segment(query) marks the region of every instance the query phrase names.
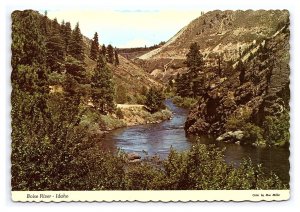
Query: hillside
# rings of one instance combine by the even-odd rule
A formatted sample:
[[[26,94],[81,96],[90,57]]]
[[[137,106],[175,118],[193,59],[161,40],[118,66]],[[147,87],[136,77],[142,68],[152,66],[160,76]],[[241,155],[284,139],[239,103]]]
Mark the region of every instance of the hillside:
[[[135,64],[121,55],[119,55],[119,65],[109,64],[108,65],[112,72],[115,85],[124,89],[124,93],[126,93],[128,101],[131,103],[139,103],[137,98],[143,91],[144,87],[148,88],[152,86],[157,87],[162,87],[163,85],[159,82],[154,79],[151,75]],[[87,66],[87,70],[89,73],[91,75],[96,65],[96,61],[94,61],[89,58],[90,40],[86,39],[86,43],[85,50],[86,53],[85,58],[85,62]]]
[[[223,62],[236,61],[240,56],[253,49],[266,39],[271,37],[284,26],[284,24],[288,19],[288,11],[272,10],[268,11],[262,10],[255,11],[251,10],[243,11],[222,11],[217,10],[208,12],[194,20],[188,25],[184,27],[165,44],[161,47],[145,54],[136,59],[135,61],[159,79],[165,81],[170,77],[182,72],[186,71],[185,66],[182,62],[185,58],[191,43],[197,42],[208,66],[217,66],[216,59],[220,54]],[[167,68],[164,67],[168,64]]]
[[[185,125],[186,132],[190,134],[211,134],[219,136],[223,133],[232,130],[243,130],[253,134],[253,139],[256,138],[256,145],[266,145],[263,137],[269,139],[269,144],[284,145],[289,139],[288,135],[289,121],[289,76],[290,72],[289,65],[289,31],[287,22],[285,28],[275,36],[269,39],[257,49],[256,53],[243,62],[243,66],[239,68],[244,71],[244,75],[241,79],[241,72],[236,68],[232,74],[222,79],[213,74],[210,78],[206,78],[207,91],[206,95],[201,96],[197,104],[190,112]],[[278,134],[273,137],[267,133],[274,134]]]

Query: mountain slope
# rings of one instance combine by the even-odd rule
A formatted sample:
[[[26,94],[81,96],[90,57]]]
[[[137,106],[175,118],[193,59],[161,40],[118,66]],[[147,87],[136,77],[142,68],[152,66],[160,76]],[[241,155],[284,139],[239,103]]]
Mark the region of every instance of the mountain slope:
[[[262,41],[275,35],[277,31],[281,29],[288,20],[288,11],[284,10],[271,10],[267,11],[263,10],[253,11],[254,10],[240,11],[223,11],[215,10],[207,13],[194,20],[182,29],[163,46],[139,57],[136,62],[140,64],[150,73],[156,70],[156,72],[163,72],[163,65],[173,60],[168,69],[168,74],[157,76],[165,82],[169,77],[185,71],[185,66],[182,62],[185,58],[191,43],[196,42],[199,44],[201,53],[204,55],[207,65],[216,65],[216,58],[220,53],[224,62],[229,61],[235,61],[242,55],[259,45]]]
[[[283,114],[288,114],[289,108],[289,76],[290,72],[289,65],[289,37],[288,22],[286,27],[279,33],[261,45],[254,55],[246,60],[244,64],[245,76],[242,82],[240,72],[236,71],[221,82],[216,75],[211,79],[207,79],[207,83],[209,87],[206,95],[202,96],[199,100],[197,104],[190,112],[185,125],[186,132],[190,134],[212,134],[219,135],[225,132],[234,124],[235,129],[240,129],[244,126],[239,125],[244,119],[246,123],[254,124],[260,127],[266,127],[265,122],[270,116],[280,120]],[[268,127],[274,127],[271,123]]]

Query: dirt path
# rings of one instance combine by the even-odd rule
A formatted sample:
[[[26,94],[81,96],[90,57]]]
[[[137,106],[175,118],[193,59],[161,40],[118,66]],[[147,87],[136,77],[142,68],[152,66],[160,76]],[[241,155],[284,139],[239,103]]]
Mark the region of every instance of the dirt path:
[[[143,108],[144,106],[145,105],[137,104],[117,104],[117,108]]]

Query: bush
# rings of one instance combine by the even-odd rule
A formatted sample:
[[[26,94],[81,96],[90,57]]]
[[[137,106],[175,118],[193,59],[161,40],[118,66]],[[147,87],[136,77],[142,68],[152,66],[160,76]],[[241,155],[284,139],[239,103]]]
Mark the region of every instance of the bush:
[[[242,113],[243,114],[238,116],[232,115],[228,118],[226,123],[225,124],[225,129],[231,131],[241,130],[244,131],[244,137],[242,141],[245,144],[252,144],[254,143],[259,146],[264,146],[266,143],[263,136],[264,132],[262,128],[258,126],[253,123],[249,122],[251,113],[249,113],[251,112],[246,110]]]
[[[281,146],[285,145],[289,143],[290,136],[289,131],[290,124],[289,123],[289,115],[288,111],[286,111],[278,117],[274,116],[267,116],[263,124],[264,131],[264,135],[266,139],[268,144],[273,145]]]
[[[108,115],[101,115],[100,121],[100,125],[101,129],[106,130],[110,130],[122,127],[125,127],[126,126],[126,122],[125,124],[122,120],[112,117],[114,116]]]
[[[119,108],[118,107],[116,111],[116,115],[119,119],[123,119],[124,117],[124,115],[121,109]]]
[[[256,125],[251,123],[246,123],[242,128],[245,134],[243,135],[245,136],[243,140],[244,143],[250,144],[254,143],[259,146],[265,146],[266,144],[266,142],[263,137],[263,129]]]
[[[164,109],[165,105],[164,107],[163,101],[164,99],[162,91],[153,87],[151,87],[146,96],[146,100],[145,105],[150,112],[153,113],[158,111],[162,109]]]
[[[190,109],[195,106],[195,105],[197,102],[197,100],[193,98],[187,97],[174,96],[173,99],[173,103],[178,106],[181,107],[188,109]]]

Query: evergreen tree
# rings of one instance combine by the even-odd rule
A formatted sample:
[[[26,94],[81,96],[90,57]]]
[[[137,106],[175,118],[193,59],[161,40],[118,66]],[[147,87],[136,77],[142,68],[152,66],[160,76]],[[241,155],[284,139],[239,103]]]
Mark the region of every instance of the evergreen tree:
[[[176,86],[176,92],[179,96],[184,97],[188,97],[192,96],[191,80],[189,76],[188,77],[188,73],[185,73],[180,76],[178,74],[178,78],[177,76],[175,84]]]
[[[164,100],[163,96],[162,91],[157,89],[153,87],[151,87],[148,92],[146,96],[146,100],[145,105],[151,113],[157,112],[159,110],[163,108],[164,108],[163,100]]]
[[[79,27],[79,23],[77,23],[74,30],[72,31],[71,40],[69,46],[70,50],[70,54],[75,58],[80,61],[84,61],[84,47],[83,38]]]
[[[106,46],[103,44],[102,46],[101,53],[104,58],[106,58],[107,50],[106,51]]]
[[[115,52],[115,65],[119,65],[119,59],[117,50],[115,48],[114,54]]]
[[[239,78],[240,84],[243,84],[245,81],[245,67],[242,61],[240,59],[237,65],[236,69],[239,73]]]
[[[111,44],[110,43],[107,47],[107,61],[112,64],[113,64],[114,60],[114,52],[113,48]]]
[[[91,80],[92,95],[93,103],[96,108],[99,112],[103,114],[108,114],[106,113],[111,112],[115,109],[114,98],[114,86],[112,80],[112,74],[108,67],[107,66],[103,57],[104,56],[99,56],[95,70]]]
[[[99,33],[95,32],[94,37],[91,44],[90,57],[93,60],[97,60],[99,53],[99,45],[98,38],[98,34]]]
[[[61,33],[61,29],[58,23],[54,21],[51,31],[47,37],[46,43],[47,51],[47,65],[53,73],[53,71],[61,72],[59,71],[61,71],[64,60],[65,54],[66,54],[65,49],[65,45],[64,40]]]
[[[15,71],[18,65],[28,65],[39,64],[44,65],[46,61],[46,56],[45,37],[42,33],[40,29],[41,24],[38,18],[39,14],[36,14],[31,11],[27,10],[22,12],[22,17],[18,11],[12,13],[12,47],[11,45],[12,53],[12,57],[11,61],[12,69]],[[15,73],[13,70],[13,74]]]
[[[69,55],[70,53],[70,44],[72,35],[72,31],[70,22],[66,22],[65,27],[64,34],[63,38],[64,36],[65,42],[65,50]]]
[[[189,76],[190,74],[192,78],[197,76],[201,70],[202,72],[204,66],[203,57],[199,50],[200,50],[200,48],[197,43],[192,43],[190,47],[190,49],[187,55],[186,56],[186,62],[187,66],[189,69]]]

